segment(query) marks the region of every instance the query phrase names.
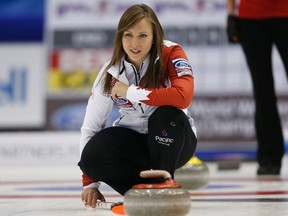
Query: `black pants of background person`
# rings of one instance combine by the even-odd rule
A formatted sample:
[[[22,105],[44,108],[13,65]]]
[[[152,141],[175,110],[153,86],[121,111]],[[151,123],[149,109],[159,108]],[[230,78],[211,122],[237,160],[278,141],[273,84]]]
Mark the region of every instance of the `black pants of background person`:
[[[276,168],[276,170],[266,173],[272,175],[274,171],[277,173],[277,167],[280,172],[282,158],[284,153],[284,141],[282,131],[281,123],[277,107],[277,97],[275,93],[272,65],[272,45],[275,45],[280,55],[285,68],[287,77],[288,77],[288,19],[276,19],[254,20],[245,20],[241,19],[239,23],[241,41],[240,42],[244,52],[251,75],[253,85],[255,104],[255,122],[256,134],[258,142],[258,146],[257,159],[260,166],[258,170],[258,174],[265,174],[265,168],[270,167]],[[261,171],[261,166],[264,170]]]
[[[134,185],[141,183],[146,183],[150,180],[140,178],[139,173],[144,170],[155,169],[167,170],[173,176],[175,169],[184,165],[195,153],[197,141],[186,116],[182,111],[176,108],[166,106],[157,108],[155,112],[150,117],[148,123],[148,134],[141,134],[131,129],[120,127],[110,127],[103,130],[98,133],[88,142],[83,151],[79,165],[82,170],[87,176],[96,181],[101,181],[107,184],[122,195]]]

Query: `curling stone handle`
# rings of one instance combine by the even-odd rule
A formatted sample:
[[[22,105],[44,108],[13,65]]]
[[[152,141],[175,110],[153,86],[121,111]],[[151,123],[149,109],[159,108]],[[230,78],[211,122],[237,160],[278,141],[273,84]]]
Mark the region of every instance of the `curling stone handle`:
[[[164,170],[144,170],[146,171],[141,171],[140,173],[140,177],[145,178],[156,178],[163,177],[165,179],[171,179],[171,176],[169,172]]]

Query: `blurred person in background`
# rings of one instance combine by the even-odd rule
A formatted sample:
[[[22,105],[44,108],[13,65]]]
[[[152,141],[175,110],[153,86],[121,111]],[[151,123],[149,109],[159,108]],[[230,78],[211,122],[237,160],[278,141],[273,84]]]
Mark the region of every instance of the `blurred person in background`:
[[[114,51],[111,59],[103,65],[94,83],[81,130],[80,152],[81,156],[79,165],[83,173],[83,184],[84,188],[81,197],[86,206],[96,207],[96,200],[106,201],[99,189],[100,182],[104,182],[122,195],[134,185],[141,183],[150,183],[151,179],[142,179],[139,175],[142,170],[166,170],[173,176],[175,170],[186,164],[195,153],[197,142],[195,129],[193,125],[193,119],[189,116],[188,109],[191,103],[194,92],[194,81],[192,69],[187,57],[180,45],[163,39],[164,35],[162,27],[155,13],[149,6],[142,4],[136,4],[127,9],[121,17],[116,31],[114,43]],[[106,120],[111,112],[113,104],[119,106],[121,115],[114,123],[112,127],[104,128]]]
[[[281,171],[282,160],[284,153],[284,143],[283,132],[277,106],[277,97],[275,92],[272,61],[272,49],[275,45],[284,65],[287,77],[288,77],[288,0],[240,0],[239,2],[234,0],[227,0],[228,19],[227,20],[227,31],[229,42],[234,43],[240,43],[244,53],[251,76],[255,103],[255,126],[258,145],[257,154],[257,159],[259,166],[257,172],[258,175],[279,175]],[[238,7],[235,5],[239,3]]]

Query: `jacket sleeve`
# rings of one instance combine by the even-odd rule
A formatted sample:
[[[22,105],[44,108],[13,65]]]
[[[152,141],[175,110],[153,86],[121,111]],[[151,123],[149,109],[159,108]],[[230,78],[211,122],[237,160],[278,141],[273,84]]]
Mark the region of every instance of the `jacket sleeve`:
[[[91,94],[89,98],[83,123],[81,128],[80,147],[80,157],[83,150],[88,141],[92,138],[92,136],[104,128],[107,119],[113,107],[113,103],[110,97],[102,94],[101,79],[103,78],[104,70],[107,67],[104,65],[97,76],[92,88]],[[100,183],[94,181],[88,177],[83,173],[82,176],[82,183],[84,188],[99,188]]]
[[[135,86],[133,85],[129,86],[127,93],[127,97],[131,102],[135,102],[142,103],[153,106],[164,106],[164,105],[176,107],[182,109],[188,108],[191,103],[194,92],[194,80],[191,66],[186,55],[183,50],[179,45],[174,46],[170,47],[165,47],[167,53],[163,57],[164,69],[167,74],[168,72],[169,83],[167,87],[161,88],[142,88],[139,86]]]
[[[100,187],[100,183],[98,182],[96,182],[91,179],[84,174],[82,174],[82,184],[84,189],[89,188],[98,188]]]
[[[105,64],[102,69],[99,73],[94,83],[88,103],[86,109],[86,111],[83,123],[81,128],[80,147],[80,155],[81,155],[84,148],[87,143],[92,137],[94,135],[105,127],[106,122],[112,110],[113,106],[113,102],[110,97],[102,94],[101,77],[102,79],[103,75],[105,66]]]

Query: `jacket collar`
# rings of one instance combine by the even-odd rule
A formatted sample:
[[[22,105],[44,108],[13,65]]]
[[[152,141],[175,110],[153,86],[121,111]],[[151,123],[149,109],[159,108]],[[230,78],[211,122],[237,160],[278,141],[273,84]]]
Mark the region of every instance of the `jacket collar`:
[[[133,72],[133,66],[136,71],[136,67],[131,63],[126,60],[124,56],[123,56],[121,60],[121,65],[119,65],[119,63],[114,65],[107,70],[111,75],[120,81],[128,85],[129,84],[128,80],[126,76],[127,74],[125,73]],[[142,63],[139,71],[142,77],[145,74],[142,72],[146,72],[146,70],[149,64],[150,60],[149,55]],[[123,69],[123,67],[125,67],[125,71],[124,69],[123,73],[119,74]],[[156,59],[156,60],[157,61],[159,58]]]

